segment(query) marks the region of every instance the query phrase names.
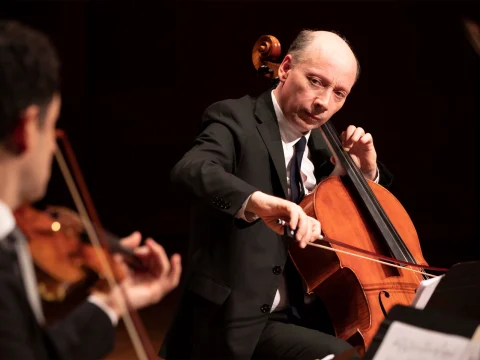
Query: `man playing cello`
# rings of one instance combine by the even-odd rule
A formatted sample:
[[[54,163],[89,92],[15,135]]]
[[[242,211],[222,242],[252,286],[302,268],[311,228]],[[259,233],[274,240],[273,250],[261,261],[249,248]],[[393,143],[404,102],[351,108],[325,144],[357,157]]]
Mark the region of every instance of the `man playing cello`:
[[[202,117],[202,129],[193,146],[176,165],[172,172],[172,181],[194,197],[192,216],[190,259],[185,288],[178,313],[159,353],[167,359],[301,359],[310,360],[344,352],[350,348],[349,344],[330,333],[326,316],[318,299],[305,297],[299,276],[288,256],[289,242],[277,220],[282,218],[296,233],[295,240],[301,248],[320,237],[321,225],[316,219],[308,216],[298,204],[303,196],[311,192],[322,177],[343,174],[341,166],[333,166],[326,151],[326,145],[317,129],[342,108],[359,75],[359,64],[349,45],[335,33],[323,31],[302,31],[294,41],[279,68],[279,85],[256,98],[248,96],[221,101],[209,106]],[[343,145],[348,151],[366,179],[388,186],[392,176],[378,163],[372,136],[359,127],[349,126],[341,135]]]

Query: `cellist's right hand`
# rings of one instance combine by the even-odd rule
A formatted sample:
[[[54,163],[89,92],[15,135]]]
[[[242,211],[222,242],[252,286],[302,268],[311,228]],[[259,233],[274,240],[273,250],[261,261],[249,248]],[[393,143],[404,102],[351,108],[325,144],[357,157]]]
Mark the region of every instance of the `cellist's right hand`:
[[[262,219],[269,228],[279,234],[284,234],[284,226],[278,224],[278,219],[282,219],[289,225],[292,230],[297,230],[295,239],[301,248],[305,248],[309,242],[313,242],[319,238],[321,233],[321,226],[319,221],[307,215],[300,206],[290,201],[269,195],[259,191],[255,191],[251,196],[245,208],[245,212],[252,213]]]

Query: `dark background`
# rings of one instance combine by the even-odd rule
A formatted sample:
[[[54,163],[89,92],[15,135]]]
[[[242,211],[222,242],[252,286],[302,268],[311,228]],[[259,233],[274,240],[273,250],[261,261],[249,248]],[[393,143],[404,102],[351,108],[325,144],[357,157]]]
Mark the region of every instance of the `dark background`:
[[[63,106],[59,126],[68,132],[98,212],[106,228],[122,236],[137,229],[161,242],[170,251],[185,252],[188,229],[188,206],[184,196],[174,192],[169,182],[169,171],[188,148],[198,130],[202,112],[211,102],[260,92],[268,88],[268,82],[257,77],[251,61],[252,46],[261,35],[271,34],[280,39],[284,52],[301,28],[336,30],[348,38],[362,66],[361,77],[342,110],[332,118],[338,130],[354,123],[372,133],[380,161],[386,164],[396,179],[391,190],[408,211],[416,227],[426,259],[433,266],[447,267],[459,261],[480,259],[477,223],[477,147],[480,94],[479,81],[480,56],[476,54],[469,42],[462,24],[465,15],[479,22],[480,7],[473,2],[364,2],[326,1],[292,2],[244,2],[65,1],[35,2],[1,2],[1,18],[14,18],[46,32],[57,48],[63,63]],[[55,166],[45,203],[71,205],[68,192]]]

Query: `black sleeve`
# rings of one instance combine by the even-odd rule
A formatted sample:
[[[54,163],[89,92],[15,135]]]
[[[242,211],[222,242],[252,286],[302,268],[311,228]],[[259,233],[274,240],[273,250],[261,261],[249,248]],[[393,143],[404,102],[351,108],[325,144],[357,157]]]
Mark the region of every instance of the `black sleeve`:
[[[377,162],[377,164],[379,171],[379,176],[380,176],[379,180],[379,184],[388,189],[391,185],[393,181],[393,176],[382,162]]]
[[[28,317],[34,315],[25,312],[28,310],[28,304],[25,298],[21,296],[21,292],[17,284],[13,281],[13,277],[2,275],[0,278],[0,359],[13,359],[32,360],[37,358],[34,351],[30,334],[34,333],[31,328],[31,324]]]
[[[240,209],[244,201],[257,189],[234,175],[236,165],[242,156],[242,151],[245,141],[245,134],[240,120],[235,118],[230,107],[225,102],[219,102],[209,107],[204,113],[201,132],[196,138],[192,147],[175,166],[170,174],[173,183],[180,185],[204,203],[225,214],[232,216]]]
[[[107,314],[95,304],[85,301],[64,319],[55,326],[48,329],[52,340],[59,353],[64,354],[64,358],[74,360],[97,359],[102,358],[113,350],[115,330],[111,321]]]
[[[56,326],[43,331],[35,321],[27,300],[19,284],[13,276],[4,274],[0,278],[0,359],[13,359],[32,360],[52,355],[52,350],[63,359],[78,360],[100,359],[106,355],[113,349],[114,339],[114,328],[108,315],[94,304],[85,302],[70,314]],[[37,351],[45,351],[44,356],[38,354]]]

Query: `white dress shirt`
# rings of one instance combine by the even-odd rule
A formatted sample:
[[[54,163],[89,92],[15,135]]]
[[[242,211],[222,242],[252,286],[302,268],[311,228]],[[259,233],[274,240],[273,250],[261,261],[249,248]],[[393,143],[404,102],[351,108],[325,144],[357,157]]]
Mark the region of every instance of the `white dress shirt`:
[[[271,95],[276,117],[278,121],[284,154],[287,177],[288,191],[287,199],[291,200],[290,187],[290,174],[291,160],[293,156],[295,144],[304,136],[308,142],[311,132],[304,134],[295,128],[285,117],[276,99],[273,90]],[[310,153],[307,145],[306,146],[301,165],[301,174],[304,187],[305,195],[309,194],[315,189],[316,183],[316,179],[314,173],[314,166],[310,159]],[[278,288],[270,311],[281,310],[287,307],[288,303],[288,299],[286,289],[285,277],[283,275]],[[250,222],[255,220],[259,217],[247,218],[245,212],[245,208],[250,198],[249,196],[235,216]],[[374,182],[378,183],[379,179],[379,174]]]
[[[37,286],[37,281],[33,265],[33,261],[25,239],[25,248],[22,247],[22,243],[16,244],[16,250],[22,276],[26,289],[26,293],[30,304],[39,324],[43,325],[45,321],[40,298]],[[4,240],[16,227],[16,222],[13,214],[11,210],[4,202],[0,200],[0,241]],[[95,295],[90,295],[87,300],[100,308],[108,315],[112,322],[113,326],[116,326],[118,322],[118,316],[111,308]]]
[[[15,227],[16,222],[15,221],[14,217],[11,210],[10,209],[4,202],[0,200],[0,240],[5,238],[12,232]]]

